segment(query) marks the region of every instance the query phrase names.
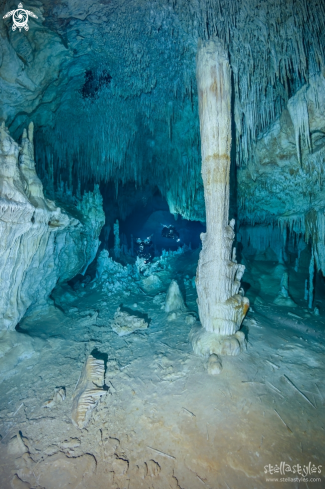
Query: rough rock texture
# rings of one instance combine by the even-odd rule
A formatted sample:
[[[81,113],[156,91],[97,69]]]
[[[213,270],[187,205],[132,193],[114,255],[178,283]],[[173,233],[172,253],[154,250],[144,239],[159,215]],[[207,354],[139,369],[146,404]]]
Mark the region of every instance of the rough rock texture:
[[[20,433],[19,432],[13,437],[12,437],[8,444],[8,448],[7,449],[8,453],[18,457],[22,456],[24,453],[28,452],[28,450]]]
[[[199,107],[201,138],[202,166],[202,174],[204,186],[207,232],[201,234],[202,246],[197,271],[196,284],[200,319],[203,327],[202,334],[207,331],[221,336],[232,335],[239,329],[249,306],[249,302],[240,291],[240,281],[245,269],[243,265],[237,264],[235,252],[232,248],[234,237],[234,220],[228,226],[229,204],[229,187],[231,132],[231,86],[230,67],[227,53],[221,41],[217,40],[199,43],[197,59],[197,77],[199,96]]]
[[[288,107],[283,110],[282,114],[265,134],[257,141],[255,149],[247,167],[240,170],[238,175],[239,183],[240,219],[246,222],[273,222],[276,218],[291,221],[295,227],[304,226],[304,217],[311,209],[319,210],[324,208],[325,193],[323,185],[324,174],[325,122],[323,115],[325,107],[325,79],[321,74],[310,78],[309,82],[289,100]],[[296,126],[304,122],[303,129]]]
[[[16,370],[20,363],[27,359],[33,358],[38,359],[41,354],[45,344],[43,340],[36,337],[34,338],[28,335],[23,335],[15,331],[10,331],[0,330],[0,383],[5,379],[15,374]]]
[[[141,280],[141,287],[146,293],[151,294],[158,294],[156,293],[164,288],[162,282],[157,275],[149,275],[149,276]]]
[[[86,194],[81,202],[75,207],[75,215],[79,216],[79,220],[65,213],[51,201],[44,197],[42,184],[35,172],[33,137],[33,124],[29,126],[28,136],[24,130],[21,149],[11,137],[3,123],[0,130],[0,232],[1,236],[0,249],[0,329],[13,329],[30,306],[46,304],[50,293],[58,281],[68,280],[83,270],[94,259],[99,243],[98,237],[105,220],[101,205],[102,201],[98,188],[91,194]]]
[[[207,370],[208,359],[193,354],[188,342],[189,327],[184,320],[184,313],[173,323],[166,322],[166,313],[161,309],[163,294],[154,301],[138,291],[126,298],[121,288],[108,299],[106,292],[92,282],[79,289],[80,295],[74,297],[73,310],[64,314],[58,307],[44,325],[44,316],[23,318],[21,329],[33,335],[41,333],[45,347],[40,357],[24,360],[10,379],[0,385],[1,433],[0,453],[2,489],[11,488],[3,483],[13,478],[15,473],[32,488],[40,487],[57,489],[60,483],[62,488],[104,489],[122,488],[149,489],[198,489],[204,486],[197,476],[203,479],[206,488],[227,487],[239,489],[266,488],[263,466],[270,463],[270,450],[284,460],[300,460],[302,445],[304,456],[316,464],[322,464],[324,443],[322,399],[324,400],[324,300],[320,305],[320,316],[305,314],[302,306],[296,313],[301,318],[287,314],[288,310],[272,304],[274,296],[260,294],[264,305],[254,305],[245,324],[250,346],[245,354],[235,357],[222,357],[224,368],[220,376],[209,376]],[[87,354],[97,350],[107,361],[106,381],[109,391],[94,410],[86,429],[80,430],[71,423],[72,396]],[[119,304],[132,310],[136,301],[138,311],[150,311],[150,328],[128,336],[118,336],[107,325]],[[197,264],[197,252],[169,257],[168,284],[176,275],[180,283],[184,281],[188,310],[196,310],[196,293],[187,277],[191,277]],[[8,441],[20,431],[27,440],[31,459],[20,458],[16,470],[6,451]],[[50,410],[41,407],[53,394],[54,387],[66,386],[67,398]],[[86,478],[87,457],[80,459],[83,454],[93,454],[97,471]],[[258,266],[246,280],[251,286],[248,292],[254,301],[256,287],[251,277],[260,277],[262,269]],[[90,306],[99,311],[99,315],[90,322],[83,319],[90,314]],[[304,287],[294,290],[290,273],[291,294],[295,301]],[[266,276],[272,274],[274,266],[270,261],[263,272]],[[278,290],[281,278],[280,273],[272,287],[274,294]],[[74,483],[70,470],[81,459],[80,465],[74,473],[76,478]],[[22,340],[31,336],[15,332],[1,332],[18,335]],[[284,372],[301,392],[299,393],[283,376]],[[246,449],[239,450],[239,440],[244,440]],[[302,396],[302,392],[315,406],[311,406]],[[260,450],[262,433],[265,438]],[[257,448],[259,455],[252,458]],[[288,431],[283,421],[293,432]]]
[[[325,142],[324,134],[325,130],[324,112],[325,108],[325,79],[322,73],[309,78],[309,83],[301,88],[289,101],[281,116],[257,142],[254,153],[247,166],[238,172],[239,217],[242,227],[241,233],[245,245],[249,240],[258,241],[264,240],[263,247],[271,246],[280,260],[287,241],[287,230],[296,234],[298,254],[306,246],[304,242],[312,241],[317,268],[325,272],[324,224],[325,200],[324,177]]]
[[[66,489],[68,486],[80,489],[87,489],[90,485],[93,478],[96,472],[96,460],[94,456],[89,454],[85,454],[78,457],[68,457],[63,453],[58,453],[48,457],[46,463],[41,467],[37,476],[37,484],[48,489]],[[26,457],[19,460],[22,467],[19,467],[18,476],[16,474],[11,482],[12,489],[29,489],[34,486],[22,481],[33,476],[33,469],[31,457]]]
[[[51,409],[59,403],[63,402],[65,400],[66,396],[66,391],[64,387],[59,387],[55,389],[52,397],[44,403],[43,407]]]
[[[246,342],[244,332],[238,331],[233,335],[222,336],[205,330],[203,328],[194,326],[191,331],[189,337],[192,344],[194,353],[201,356],[208,356],[213,354],[220,355],[228,355],[233,356],[237,355],[242,351],[246,349]]]
[[[69,50],[59,35],[51,29],[41,28],[44,21],[44,9],[39,2],[35,2],[30,8],[39,18],[31,20],[28,33],[12,32],[11,26],[12,22],[11,18],[1,22],[0,29],[0,51],[2,55],[0,63],[0,88],[1,92],[0,118],[10,122],[15,118],[15,127],[19,126],[22,122],[26,124],[30,114],[43,103],[51,103],[54,109],[59,101],[57,96],[59,81],[64,85],[58,91],[62,91],[66,81],[62,72],[62,64],[69,55]],[[4,4],[1,4],[1,18],[6,13]]]
[[[148,323],[143,319],[145,318],[130,313],[126,311],[122,311],[118,308],[111,323],[112,328],[119,336],[123,336],[128,335],[132,333],[137,330],[142,330],[148,328]]]

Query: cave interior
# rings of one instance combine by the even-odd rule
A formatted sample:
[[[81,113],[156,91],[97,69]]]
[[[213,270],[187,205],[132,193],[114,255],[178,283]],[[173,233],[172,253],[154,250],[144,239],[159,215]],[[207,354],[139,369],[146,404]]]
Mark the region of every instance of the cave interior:
[[[32,0],[23,5],[14,0],[0,1],[0,489],[200,489],[325,488],[325,433],[324,422],[325,386],[325,0],[51,0]]]

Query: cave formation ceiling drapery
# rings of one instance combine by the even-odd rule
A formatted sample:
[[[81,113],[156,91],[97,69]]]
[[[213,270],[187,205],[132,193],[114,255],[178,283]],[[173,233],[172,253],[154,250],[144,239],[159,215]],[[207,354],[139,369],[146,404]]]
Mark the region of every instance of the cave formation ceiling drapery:
[[[200,162],[200,144],[195,73],[195,60],[198,38],[218,37],[227,45],[232,69],[234,136],[237,164],[244,168],[250,163],[255,143],[281,114],[289,99],[315,74],[323,70],[325,31],[325,1],[235,0],[162,0],[156,1],[126,0],[67,0],[43,1],[33,0],[27,5],[39,18],[32,20],[29,32],[11,32],[10,19],[1,22],[1,51],[0,82],[2,106],[0,115],[17,138],[28,121],[33,120],[36,127],[36,152],[39,174],[50,185],[53,179],[56,186],[64,180],[70,188],[111,180],[118,185],[133,180],[138,185],[157,185],[169,203],[171,211],[189,218],[204,220],[204,210]],[[10,1],[1,1],[1,12],[6,12],[15,4]]]

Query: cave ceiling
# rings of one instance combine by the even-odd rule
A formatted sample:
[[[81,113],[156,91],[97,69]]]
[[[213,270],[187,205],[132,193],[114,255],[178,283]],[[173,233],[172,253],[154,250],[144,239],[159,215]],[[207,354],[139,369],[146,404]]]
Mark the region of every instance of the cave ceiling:
[[[156,185],[168,201],[171,211],[189,218],[205,219],[200,164],[200,143],[195,68],[195,61],[198,39],[219,36],[228,48],[232,68],[233,94],[234,145],[237,165],[244,169],[249,166],[256,143],[280,117],[290,98],[310,81],[308,77],[323,70],[325,38],[324,19],[325,1],[233,0],[229,1],[169,0],[150,1],[132,0],[73,0],[33,1],[25,5],[39,17],[30,21],[30,31],[12,32],[10,19],[1,20],[0,95],[1,99],[0,118],[5,120],[12,134],[18,138],[29,121],[33,119],[36,129],[35,141],[38,170],[42,177],[52,175],[57,184],[65,180],[71,188],[81,184],[113,180],[117,186],[133,180],[140,187],[147,184]],[[1,16],[17,4],[11,1],[1,1]]]

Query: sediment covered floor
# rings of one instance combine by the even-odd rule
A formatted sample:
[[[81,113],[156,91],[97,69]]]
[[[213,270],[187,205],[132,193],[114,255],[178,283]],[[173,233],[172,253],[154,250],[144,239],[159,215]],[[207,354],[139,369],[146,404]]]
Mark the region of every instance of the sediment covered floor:
[[[172,321],[166,321],[167,315],[162,308],[164,295],[120,291],[109,296],[98,283],[93,282],[75,291],[66,287],[54,292],[55,304],[50,309],[26,318],[20,323],[19,332],[2,332],[0,367],[4,377],[0,387],[0,472],[1,488],[67,489],[135,488],[234,489],[325,487],[324,474],[320,482],[298,482],[279,482],[266,480],[282,476],[264,474],[264,467],[285,462],[289,465],[322,465],[324,461],[324,409],[325,397],[324,372],[324,316],[313,316],[295,296],[294,285],[291,293],[299,306],[292,309],[273,305],[272,289],[274,265],[270,262],[249,265],[245,278],[252,307],[242,327],[248,339],[247,351],[236,357],[223,357],[223,370],[219,376],[208,376],[206,368],[207,360],[194,355],[188,337],[191,327],[185,322],[186,313]],[[90,352],[105,360],[107,393],[93,412],[89,424],[81,431],[71,421],[72,397],[85,361]],[[150,318],[149,328],[120,338],[111,328],[109,323],[120,304]],[[171,268],[161,279],[167,289],[171,277],[177,279],[181,286],[186,275],[192,277],[195,270],[197,253],[171,257]],[[189,311],[196,311],[196,291],[188,281],[182,288]],[[43,407],[58,386],[66,388],[66,399],[49,408]]]

